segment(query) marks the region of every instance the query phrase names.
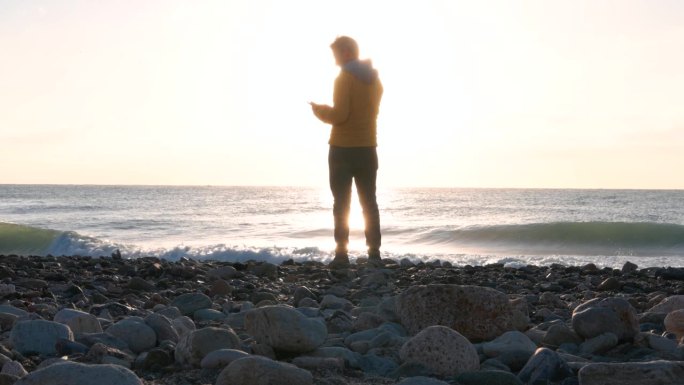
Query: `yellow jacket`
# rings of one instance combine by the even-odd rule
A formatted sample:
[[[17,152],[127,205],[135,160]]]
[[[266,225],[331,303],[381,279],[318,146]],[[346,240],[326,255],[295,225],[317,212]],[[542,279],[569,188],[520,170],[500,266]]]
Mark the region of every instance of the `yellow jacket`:
[[[319,119],[326,123],[332,124],[330,138],[328,143],[333,146],[344,147],[377,147],[377,127],[376,123],[383,91],[383,87],[377,75],[377,71],[373,69],[368,61],[360,61],[356,60],[345,65],[335,81],[333,99],[334,103],[333,107],[325,105],[319,107],[316,114]]]

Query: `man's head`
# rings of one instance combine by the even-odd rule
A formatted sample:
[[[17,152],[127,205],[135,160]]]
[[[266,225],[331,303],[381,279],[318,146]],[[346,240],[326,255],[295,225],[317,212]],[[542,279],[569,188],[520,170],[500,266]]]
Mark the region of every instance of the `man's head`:
[[[333,52],[337,65],[343,65],[348,62],[352,60],[357,60],[359,57],[359,50],[357,42],[353,39],[347,36],[339,36],[330,46]]]

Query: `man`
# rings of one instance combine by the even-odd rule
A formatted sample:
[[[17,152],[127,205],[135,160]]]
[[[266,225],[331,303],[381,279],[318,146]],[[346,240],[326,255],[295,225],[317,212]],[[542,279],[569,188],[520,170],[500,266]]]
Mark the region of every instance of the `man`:
[[[330,147],[328,157],[330,186],[334,199],[334,236],[336,244],[335,257],[331,264],[333,268],[345,267],[349,265],[347,245],[349,241],[349,226],[348,219],[350,210],[352,181],[354,180],[364,215],[366,244],[368,248],[369,264],[381,265],[380,251],[381,241],[379,214],[376,198],[376,180],[378,165],[376,131],[376,122],[383,90],[377,71],[372,66],[370,61],[359,61],[359,49],[355,40],[346,36],[340,36],[330,45],[337,64],[342,68],[334,84],[333,106],[311,103],[313,114],[322,121],[332,125],[329,143]]]

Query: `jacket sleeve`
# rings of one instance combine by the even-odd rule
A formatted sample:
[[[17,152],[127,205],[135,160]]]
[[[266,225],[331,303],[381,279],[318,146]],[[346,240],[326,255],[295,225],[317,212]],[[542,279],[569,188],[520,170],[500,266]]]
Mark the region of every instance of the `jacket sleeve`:
[[[319,112],[319,118],[323,121],[330,124],[339,124],[344,122],[348,119],[350,111],[351,93],[351,82],[348,74],[343,73],[335,80],[333,98],[334,104],[332,107],[328,106],[323,106]]]

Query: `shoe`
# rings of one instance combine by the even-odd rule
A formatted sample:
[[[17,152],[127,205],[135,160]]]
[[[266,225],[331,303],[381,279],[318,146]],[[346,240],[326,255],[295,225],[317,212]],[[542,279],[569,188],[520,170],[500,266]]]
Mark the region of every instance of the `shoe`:
[[[331,263],[330,261],[329,267],[332,269],[341,269],[348,268],[350,265],[349,259],[347,254],[345,253],[336,253],[335,257]]]
[[[383,266],[384,264],[381,259],[380,252],[378,248],[370,248],[368,252],[368,263],[370,266],[379,267]]]

